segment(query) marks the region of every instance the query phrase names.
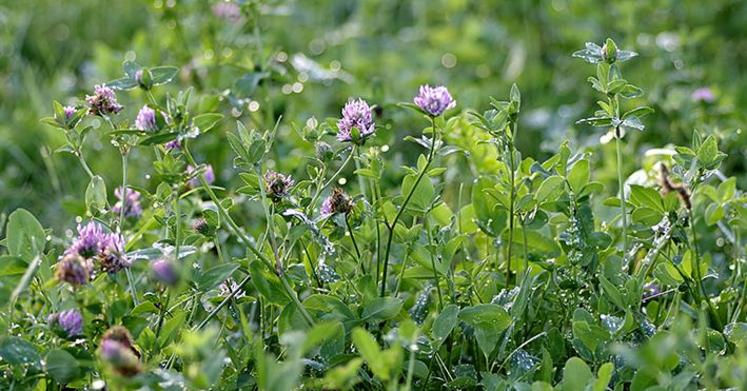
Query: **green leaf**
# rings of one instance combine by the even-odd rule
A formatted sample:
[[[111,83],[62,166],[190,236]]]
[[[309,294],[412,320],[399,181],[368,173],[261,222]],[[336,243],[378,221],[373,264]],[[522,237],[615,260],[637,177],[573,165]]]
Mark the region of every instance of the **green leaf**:
[[[459,307],[453,304],[450,304],[445,307],[434,321],[432,327],[432,334],[435,344],[436,349],[445,341],[457,324],[459,313]]]
[[[178,133],[174,132],[168,133],[162,133],[151,135],[144,137],[139,140],[139,145],[145,145],[145,146],[161,144],[171,141],[178,137]]]
[[[713,225],[715,224],[724,217],[724,210],[721,205],[714,203],[710,203],[707,207],[705,211],[705,220],[708,225]]]
[[[411,198],[408,206],[414,206],[418,209],[425,210],[429,208],[435,192],[433,185],[430,179],[427,175],[424,175],[415,189]],[[408,175],[403,179],[402,186],[402,192],[403,198],[407,196],[413,188],[416,179],[416,175]]]
[[[351,338],[355,346],[363,359],[367,362],[368,366],[375,375],[385,381],[389,379],[389,367],[381,353],[381,349],[372,335],[362,328],[355,328],[351,334]]]
[[[13,366],[27,366],[38,369],[41,369],[41,357],[34,346],[20,337],[13,336],[9,336],[0,340],[0,358]]]
[[[647,207],[662,213],[666,212],[661,194],[652,188],[632,184],[630,187],[630,193],[629,202],[636,206],[643,207]]]
[[[540,204],[546,201],[551,201],[555,199],[562,194],[562,186],[564,182],[563,178],[557,175],[553,175],[546,178],[540,185],[534,195],[536,200]]]
[[[701,145],[697,152],[697,158],[703,168],[707,170],[717,169],[721,162],[727,155],[718,150],[718,142],[714,136],[709,136]]]
[[[178,68],[173,66],[158,66],[156,67],[148,68],[152,77],[153,85],[159,85],[167,83],[171,81],[175,77],[178,72]]]
[[[304,307],[312,313],[318,320],[338,320],[344,322],[356,319],[356,315],[351,311],[349,307],[338,298],[330,295],[314,294],[305,299],[303,303]]]
[[[20,257],[29,263],[34,257],[42,255],[46,242],[46,236],[43,228],[36,218],[29,212],[24,209],[16,209],[9,217],[7,227],[7,247],[10,255]]]
[[[227,263],[225,264],[220,264],[212,267],[203,273],[200,273],[197,277],[196,281],[198,288],[202,291],[212,290],[229,277],[239,268],[239,264],[235,263]]]
[[[496,346],[500,338],[500,334],[508,328],[512,321],[510,315],[500,306],[496,304],[481,304],[465,308],[459,313],[459,318],[466,323],[474,328],[475,335],[478,345],[485,356],[489,356]]]
[[[600,273],[599,278],[600,284],[606,294],[608,299],[616,305],[622,310],[627,310],[623,296],[617,287],[608,280],[602,275]]]
[[[266,267],[260,261],[253,261],[249,266],[252,282],[259,292],[272,303],[283,306],[290,302],[290,298],[283,287],[281,282],[277,276],[273,273],[268,272]]]
[[[741,322],[733,322],[728,324],[724,328],[724,333],[729,342],[739,346],[744,346],[747,341],[747,323]]]
[[[85,199],[86,207],[90,213],[97,212],[103,210],[107,207],[107,191],[105,182],[100,176],[96,175],[90,180],[85,193]]]
[[[571,188],[574,192],[579,193],[583,188],[590,180],[590,171],[589,160],[583,159],[576,162],[570,170],[567,177],[569,184]]]
[[[66,351],[61,349],[56,349],[48,352],[46,356],[46,370],[56,382],[62,385],[69,383],[79,377],[81,373],[80,366],[76,358]]]
[[[379,321],[391,319],[398,315],[402,307],[403,303],[401,299],[390,297],[381,297],[368,301],[363,306],[363,310],[360,318],[365,321]]]
[[[581,359],[577,357],[571,357],[566,363],[563,373],[562,389],[565,391],[576,391],[585,390],[587,384],[593,379],[593,375],[588,365]]]
[[[193,118],[193,125],[198,129],[201,134],[208,132],[210,130],[222,120],[223,115],[219,113],[206,113],[204,114],[198,115]]]
[[[614,365],[611,363],[604,363],[599,369],[597,373],[597,378],[595,382],[594,381],[593,391],[605,391],[612,377],[614,369]]]

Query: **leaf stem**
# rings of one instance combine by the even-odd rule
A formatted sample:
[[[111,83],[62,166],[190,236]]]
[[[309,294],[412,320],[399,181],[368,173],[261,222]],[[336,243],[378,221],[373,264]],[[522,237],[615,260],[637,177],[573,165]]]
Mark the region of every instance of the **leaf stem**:
[[[621,141],[622,135],[618,126],[615,131],[615,138],[617,161],[617,170],[618,182],[621,204],[622,231],[623,247],[623,260],[627,255],[627,250],[628,246],[627,237],[627,215],[625,193],[622,169],[622,150]],[[631,264],[628,271],[633,274],[632,266]]]

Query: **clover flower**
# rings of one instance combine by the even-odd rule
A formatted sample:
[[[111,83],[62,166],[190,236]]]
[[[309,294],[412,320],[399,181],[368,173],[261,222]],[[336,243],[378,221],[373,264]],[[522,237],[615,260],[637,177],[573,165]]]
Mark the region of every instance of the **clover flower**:
[[[173,139],[175,140],[170,141],[165,144],[164,145],[165,148],[170,151],[177,150],[181,148],[181,144],[179,140],[177,139]]]
[[[118,374],[129,377],[133,376],[141,372],[142,368],[139,360],[140,356],[139,352],[134,348],[131,335],[127,329],[121,326],[114,326],[107,331],[102,337],[100,344],[98,353],[100,358],[111,366]]]
[[[112,212],[117,215],[121,214],[124,207],[124,215],[127,217],[139,217],[142,213],[142,207],[140,203],[140,198],[141,194],[138,191],[128,188],[123,193],[123,188],[121,187],[115,189],[114,194],[118,200],[112,208]]]
[[[191,226],[193,230],[201,234],[206,235],[209,233],[209,229],[210,229],[208,222],[203,218],[202,217],[198,217],[192,222]]]
[[[92,262],[76,253],[70,253],[64,255],[60,261],[56,265],[55,276],[58,281],[66,282],[75,287],[77,287],[88,283],[93,272],[93,267]]]
[[[241,10],[238,4],[228,1],[221,1],[213,5],[212,11],[215,16],[230,22],[234,23],[238,22],[241,18]]]
[[[375,125],[371,108],[367,102],[361,99],[350,99],[342,110],[342,117],[338,122],[338,130],[337,139],[342,142],[349,141],[360,141],[358,140],[353,140],[353,128],[358,129],[360,140],[363,140],[374,133],[375,129]]]
[[[693,91],[691,95],[691,99],[695,102],[712,103],[715,99],[715,95],[711,89],[707,87],[701,87]]]
[[[224,281],[219,287],[220,292],[221,296],[226,297],[230,296],[232,292],[236,291],[237,293],[233,296],[235,300],[245,297],[246,295],[245,291],[239,287],[239,286],[233,279],[229,278]]]
[[[202,174],[202,177],[208,185],[212,184],[215,180],[215,177],[213,168],[211,165],[207,164]],[[189,180],[188,184],[191,188],[195,188],[200,187],[201,183],[198,177],[194,176]],[[190,176],[197,170],[193,166],[189,165],[187,168],[187,172]]]
[[[429,84],[420,86],[418,95],[414,99],[414,103],[422,110],[432,116],[439,116],[445,112],[445,111],[454,107],[456,103],[450,94],[447,88],[443,86],[431,87]]]
[[[90,258],[96,256],[101,252],[102,248],[101,244],[107,234],[104,231],[101,225],[91,220],[87,225],[77,225],[78,236],[74,241],[70,247],[66,250],[65,254],[77,254],[84,258]]]
[[[102,239],[101,246],[101,251],[97,259],[102,270],[103,271],[112,274],[132,265],[124,251],[124,238],[119,233],[109,233]]]
[[[174,285],[178,282],[179,277],[174,265],[166,259],[162,258],[151,263],[151,270],[153,275],[155,279],[169,286]]]
[[[291,177],[276,172],[271,170],[269,170],[265,173],[264,178],[267,196],[275,202],[279,202],[283,198],[289,195],[290,188],[295,184]]]
[[[81,313],[76,309],[70,309],[49,315],[48,320],[49,326],[58,327],[63,330],[68,337],[73,337],[82,334],[83,326],[83,319]]]
[[[347,214],[351,211],[353,206],[351,198],[347,196],[343,190],[338,188],[335,188],[330,196],[325,199],[322,204],[320,210],[322,217],[327,217],[336,214]]]
[[[89,106],[89,111],[91,115],[106,116],[119,113],[124,108],[117,102],[117,98],[114,90],[104,85],[96,85],[94,89],[94,95],[90,95],[86,96],[86,100]]]
[[[145,131],[155,131],[158,127],[156,121],[156,111],[145,104],[139,111],[136,117],[135,122],[135,126],[138,130]]]
[[[73,116],[76,112],[76,108],[73,106],[65,106],[63,109],[66,122],[67,121],[69,121]]]

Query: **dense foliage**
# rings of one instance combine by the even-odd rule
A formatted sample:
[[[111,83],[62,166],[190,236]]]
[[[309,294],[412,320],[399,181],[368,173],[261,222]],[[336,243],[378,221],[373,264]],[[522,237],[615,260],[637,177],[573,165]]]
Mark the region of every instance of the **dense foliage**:
[[[62,69],[73,65],[77,88],[52,88],[31,100],[46,100],[31,132],[49,135],[45,141],[20,131],[7,139],[14,169],[2,172],[0,196],[8,213],[0,218],[0,388],[5,389],[294,389],[679,390],[747,388],[747,292],[742,237],[747,229],[742,162],[743,136],[732,125],[740,122],[741,91],[727,95],[698,83],[703,79],[722,80],[684,66],[691,54],[674,33],[630,39],[585,44],[579,30],[514,40],[492,18],[493,7],[447,2],[439,13],[417,2],[406,8],[397,2],[304,5],[250,2],[156,2],[150,6],[113,5],[121,24],[100,30],[118,39],[141,28],[143,10],[153,13],[146,29],[163,38],[135,37],[135,51],[117,55],[99,46],[101,67],[94,75],[76,62],[90,54],[72,50],[60,66],[33,36],[39,24],[29,23],[23,37],[5,48],[18,54],[0,64],[12,70],[39,56],[37,73],[10,73],[15,84],[63,83]],[[553,1],[554,11],[506,8],[546,26],[571,24],[562,10],[575,5]],[[511,52],[499,79],[486,48],[498,42]],[[323,36],[304,36],[313,24],[302,17],[335,22]],[[296,37],[274,23],[288,15],[300,15]],[[675,68],[658,76],[641,66],[665,59]],[[647,4],[609,8],[646,19]],[[688,11],[700,18],[725,11],[717,3]],[[21,8],[2,10],[15,29],[24,23]],[[2,105],[22,117],[38,114],[20,102]],[[317,61],[332,50],[345,57],[325,65]],[[85,13],[97,4],[81,3],[67,11]],[[541,49],[562,40],[574,42],[571,48]],[[544,59],[543,65],[523,66],[529,55]],[[28,158],[28,145],[43,156],[38,164]],[[447,26],[442,31],[423,25],[432,19]],[[24,98],[28,92],[11,89],[0,93]],[[451,41],[451,34],[465,34],[463,46]],[[418,67],[435,57],[436,69]],[[360,37],[351,55],[349,36]],[[711,34],[687,38],[710,42]],[[714,58],[712,66],[733,67]],[[540,49],[526,47],[535,38]]]

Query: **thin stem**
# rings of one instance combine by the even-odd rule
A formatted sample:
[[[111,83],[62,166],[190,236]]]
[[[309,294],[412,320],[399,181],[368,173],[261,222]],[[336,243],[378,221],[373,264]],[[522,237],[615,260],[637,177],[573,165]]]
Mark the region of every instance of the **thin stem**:
[[[622,170],[622,156],[621,135],[618,127],[616,130],[616,144],[617,166],[618,185],[619,189],[621,204],[622,229],[623,243],[623,260],[627,254],[628,245],[627,238],[627,218],[626,203],[624,187],[624,183]],[[629,267],[629,272],[633,273],[632,267]]]
[[[357,257],[357,262],[360,263],[363,275],[367,274],[366,273],[365,267],[362,261],[361,254],[355,238],[355,236],[351,226],[349,222],[349,215],[345,213],[345,223],[351,238],[352,243]]]
[[[194,329],[199,330],[205,327],[211,319],[215,317],[219,311],[229,303],[243,288],[251,279],[251,275],[249,274],[242,279],[236,288],[208,314],[206,318],[201,321]]]
[[[162,302],[157,326],[155,334],[156,341],[158,338],[162,327],[166,312],[170,302],[171,297],[171,293],[168,287],[163,290],[166,296],[165,302]]]
[[[383,273],[381,283],[381,289],[380,296],[383,297],[386,292],[387,275],[388,271],[389,257],[394,233],[397,223],[406,209],[408,204],[412,197],[420,182],[425,175],[432,161],[435,154],[437,133],[435,122],[435,117],[431,117],[432,125],[432,131],[433,135],[430,149],[425,166],[423,168],[419,173],[413,185],[407,195],[403,203],[395,217],[391,223],[387,224],[388,232],[388,236],[385,254],[383,261]]]
[[[125,151],[121,154],[122,162],[122,186],[121,184],[122,191],[121,208],[120,206],[119,224],[120,232],[124,232],[124,223],[126,206],[127,194],[127,177],[128,155]]]
[[[259,186],[262,206],[265,215],[267,227],[267,237],[270,243],[271,248],[275,257],[275,267],[278,273],[282,273],[283,267],[279,256],[278,255],[278,249],[275,241],[274,230],[274,223],[271,212],[267,205],[267,198],[265,188],[262,180],[261,169],[259,165],[255,165],[255,170],[257,177],[260,182]]]
[[[205,191],[206,191],[218,210],[219,214],[223,216],[226,222],[236,236],[243,242],[247,249],[259,259],[266,267],[274,272],[279,278],[284,288],[307,322],[311,325],[315,324],[314,320],[308,312],[303,306],[296,293],[287,281],[287,277],[283,274],[278,272],[273,266],[272,262],[262,253],[258,250],[249,238],[238,226],[227,211],[222,205],[210,186],[205,180],[202,175],[198,175],[197,177]],[[198,167],[191,154],[185,141],[183,148],[184,155],[189,163],[194,167]],[[231,295],[219,304],[220,308],[226,305],[232,296]],[[249,280],[248,275],[239,285],[239,289],[243,287]]]
[[[515,212],[515,178],[514,155],[514,150],[512,142],[509,148],[510,189],[509,200],[509,225],[508,238],[507,259],[506,282],[506,288],[510,287],[512,275],[511,268],[512,255]]]
[[[345,168],[353,157],[355,150],[355,146],[346,159],[339,168],[329,179],[316,189],[315,193],[312,199],[307,208],[313,208],[313,207],[324,189],[328,187],[335,179]]]
[[[76,151],[75,154],[84,170],[90,178],[94,178],[94,175],[83,156],[81,151]]]
[[[443,310],[443,299],[438,276],[438,271],[436,268],[434,252],[434,248],[433,238],[428,221],[426,216],[425,221],[425,229],[426,229],[429,242],[430,249],[429,253],[430,253],[431,266],[433,270],[433,274],[434,284],[436,288],[439,305],[439,311]]]
[[[128,155],[124,150],[121,154],[122,162],[122,196],[120,208],[119,223],[119,230],[121,235],[124,236],[124,223],[127,195],[127,177]],[[131,295],[135,306],[139,304],[135,287],[134,280],[130,267],[125,267],[125,273]]]

